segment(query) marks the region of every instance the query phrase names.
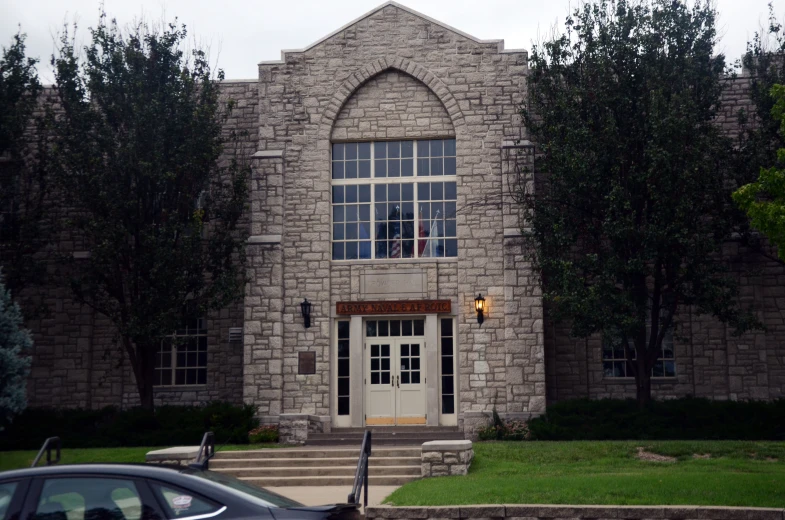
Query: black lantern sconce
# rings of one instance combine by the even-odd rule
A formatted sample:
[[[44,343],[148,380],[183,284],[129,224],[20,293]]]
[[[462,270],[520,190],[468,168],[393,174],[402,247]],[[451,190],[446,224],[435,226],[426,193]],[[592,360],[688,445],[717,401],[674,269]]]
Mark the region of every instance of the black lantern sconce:
[[[302,315],[304,320],[304,327],[309,328],[311,324],[311,319],[312,303],[305,298],[303,302],[300,304],[301,310]]]
[[[477,314],[477,318],[478,324],[482,324],[484,320],[484,313],[486,309],[486,302],[481,293],[475,299],[475,309]]]

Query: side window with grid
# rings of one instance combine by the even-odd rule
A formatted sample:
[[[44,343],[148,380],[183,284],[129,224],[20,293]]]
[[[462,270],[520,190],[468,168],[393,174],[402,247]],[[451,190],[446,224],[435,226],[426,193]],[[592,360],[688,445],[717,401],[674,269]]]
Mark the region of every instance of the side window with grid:
[[[623,341],[607,336],[603,338],[603,349],[602,353],[603,363],[603,373],[605,378],[626,378],[633,377],[632,369],[626,359],[625,350],[623,346]],[[661,351],[652,370],[652,377],[676,377],[674,350],[672,332],[668,331],[663,339]],[[633,346],[633,360],[637,358]]]
[[[337,360],[338,368],[337,373],[338,379],[337,392],[338,415],[350,415],[350,321],[338,321],[338,331]]]
[[[199,385],[206,384],[207,368],[207,331],[206,322],[204,318],[190,320],[174,334],[163,339],[156,355],[155,382],[157,386]]]
[[[441,386],[442,408],[442,414],[455,414],[454,357],[455,356],[454,347],[453,318],[441,319],[441,347],[440,351],[441,357]]]

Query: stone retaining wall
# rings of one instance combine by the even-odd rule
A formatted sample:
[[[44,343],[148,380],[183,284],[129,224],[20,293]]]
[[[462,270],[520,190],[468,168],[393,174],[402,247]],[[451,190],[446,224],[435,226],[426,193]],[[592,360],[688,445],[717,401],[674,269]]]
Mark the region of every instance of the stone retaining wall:
[[[385,519],[470,519],[561,520],[592,519],[590,520],[647,520],[651,519],[676,520],[785,520],[785,509],[720,507],[690,506],[586,506],[564,505],[482,505],[476,506],[395,507],[383,506],[366,508],[366,520]]]
[[[304,444],[307,440],[309,431],[317,433],[331,433],[331,421],[329,416],[319,416],[304,414],[281,414],[278,421],[279,427],[279,439],[281,444]]]
[[[309,420],[307,414],[281,414],[279,425],[279,442],[282,444],[304,444],[308,436],[308,430]]]

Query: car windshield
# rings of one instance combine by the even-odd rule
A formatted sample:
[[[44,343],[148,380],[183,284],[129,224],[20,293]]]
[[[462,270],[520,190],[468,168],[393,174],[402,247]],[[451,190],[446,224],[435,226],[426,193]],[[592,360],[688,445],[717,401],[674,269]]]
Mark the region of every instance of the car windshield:
[[[183,473],[208,480],[225,486],[239,492],[261,500],[271,506],[284,508],[293,507],[303,507],[303,504],[295,501],[273,492],[265,489],[247,484],[231,476],[215,472],[190,469],[186,469]]]

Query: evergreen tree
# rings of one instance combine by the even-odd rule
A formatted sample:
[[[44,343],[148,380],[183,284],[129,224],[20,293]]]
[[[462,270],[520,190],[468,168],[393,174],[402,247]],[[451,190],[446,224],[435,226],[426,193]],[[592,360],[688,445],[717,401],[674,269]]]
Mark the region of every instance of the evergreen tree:
[[[26,380],[29,373],[30,363],[29,352],[32,348],[33,343],[29,331],[23,328],[23,319],[19,306],[12,300],[11,293],[5,286],[3,276],[0,272],[0,427],[11,421],[13,417],[25,409],[27,404],[26,395]]]

